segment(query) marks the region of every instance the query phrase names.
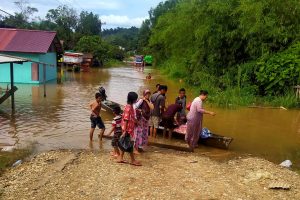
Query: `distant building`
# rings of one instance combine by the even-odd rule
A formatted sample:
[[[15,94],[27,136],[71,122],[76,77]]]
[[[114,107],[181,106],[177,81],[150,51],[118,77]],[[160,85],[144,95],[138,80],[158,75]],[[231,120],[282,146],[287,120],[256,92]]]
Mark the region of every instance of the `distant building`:
[[[20,29],[0,28],[0,53],[26,58],[38,62],[43,63],[47,63],[46,70],[46,81],[52,80],[57,78],[57,54],[61,54],[63,51],[62,46],[56,35],[56,32],[50,31],[30,30]],[[25,62],[22,64],[14,64],[14,83],[39,83],[43,82],[43,65],[32,62]],[[10,82],[10,68],[9,64],[0,64],[0,82]]]

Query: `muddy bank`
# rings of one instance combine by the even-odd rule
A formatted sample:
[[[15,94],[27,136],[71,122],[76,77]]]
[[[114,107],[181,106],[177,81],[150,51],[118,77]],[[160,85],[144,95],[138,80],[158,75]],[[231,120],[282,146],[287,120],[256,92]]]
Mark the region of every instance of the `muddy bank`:
[[[6,168],[11,166],[18,160],[20,160],[29,156],[30,155],[32,150],[29,148],[23,148],[21,149],[15,149],[11,151],[1,151],[1,148],[0,151],[0,177],[3,172],[4,172]]]
[[[66,151],[52,151],[38,155],[30,160],[15,168],[7,170],[0,178],[0,196],[4,199],[300,199],[300,179],[297,173],[283,168],[265,160],[256,158],[244,158],[221,163],[212,160],[206,157],[197,156],[192,154],[151,147],[148,152],[138,156],[138,159],[142,161],[144,167],[135,167],[128,164],[118,164],[110,157],[108,152],[92,152],[82,151],[78,152]],[[279,181],[290,186],[290,190],[271,190],[267,187],[275,181]]]

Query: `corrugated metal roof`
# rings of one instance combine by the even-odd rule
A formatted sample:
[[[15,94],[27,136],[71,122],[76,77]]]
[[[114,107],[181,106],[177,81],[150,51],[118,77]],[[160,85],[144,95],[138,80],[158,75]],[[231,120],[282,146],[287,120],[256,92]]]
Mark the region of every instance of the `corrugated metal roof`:
[[[21,57],[13,56],[5,54],[0,54],[0,64],[7,63],[15,63],[26,62],[30,62],[46,65],[53,67],[57,66],[56,65],[48,63],[47,63],[36,61],[29,59]]]
[[[72,56],[77,57],[85,55],[83,53],[73,52],[66,52],[62,55],[67,56]]]
[[[28,59],[19,57],[13,56],[8,55],[0,54],[0,64],[5,63],[11,63],[26,62],[30,60]]]
[[[62,48],[59,41],[56,36],[56,32],[50,31],[31,30],[19,29],[0,28],[0,51],[5,52],[15,52],[38,53],[47,53],[53,41],[56,48],[57,52],[62,52]]]

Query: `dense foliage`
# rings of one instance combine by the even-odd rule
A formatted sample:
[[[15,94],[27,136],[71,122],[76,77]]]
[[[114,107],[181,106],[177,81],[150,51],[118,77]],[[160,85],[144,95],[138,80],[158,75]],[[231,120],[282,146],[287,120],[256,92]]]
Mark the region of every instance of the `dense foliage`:
[[[261,95],[275,95],[282,94],[291,89],[293,85],[299,84],[299,50],[300,28],[300,0],[263,0],[259,1],[251,0],[182,0],[180,1],[166,1],[151,11],[150,16],[151,22],[149,26],[150,31],[145,34],[149,39],[147,45],[156,59],[156,63],[173,76],[183,78],[192,85],[211,88],[215,93],[229,91],[237,88],[238,95],[242,94]],[[156,18],[152,13],[156,13],[162,11]]]
[[[101,62],[107,61],[112,58],[118,60],[122,61],[124,59],[125,55],[124,51],[117,46],[114,46],[101,39],[101,37],[96,35],[91,35],[93,36],[84,36],[80,38],[75,47],[75,50],[85,53],[92,53],[94,56],[96,58]]]
[[[100,36],[95,35],[93,36],[85,36],[81,37],[79,41],[77,43],[75,49],[76,50],[80,52],[87,53],[92,53],[96,59],[97,58],[99,60],[104,60],[105,58],[106,53],[108,50],[108,45],[103,42]]]
[[[155,26],[159,17],[171,10],[176,6],[179,1],[180,0],[167,0],[169,1],[161,2],[155,7],[157,8],[151,8],[149,12],[149,19],[144,20],[139,30],[138,35],[138,44],[137,49],[139,53],[144,54],[148,54],[149,52],[148,43],[150,38],[151,32],[152,27],[156,27]]]
[[[104,29],[102,32],[102,36],[104,40],[110,43],[121,47],[125,49],[125,51],[133,51],[137,49],[138,37],[138,35],[139,29],[135,27],[127,28],[123,28],[117,27],[119,28],[111,29]]]
[[[54,29],[58,34],[60,39],[63,40],[66,48],[70,48],[74,47],[75,43],[74,37],[73,30],[75,30],[77,26],[78,18],[76,11],[72,8],[70,8],[66,5],[62,5],[55,9],[50,9],[48,12],[46,16],[46,20],[49,24],[53,24],[54,25]]]
[[[284,92],[290,86],[296,85],[299,81],[300,75],[300,41],[286,50],[282,52],[263,58],[259,59],[259,62],[257,62],[258,69],[256,73],[258,82],[260,86],[262,86],[263,93],[268,94],[280,94]]]

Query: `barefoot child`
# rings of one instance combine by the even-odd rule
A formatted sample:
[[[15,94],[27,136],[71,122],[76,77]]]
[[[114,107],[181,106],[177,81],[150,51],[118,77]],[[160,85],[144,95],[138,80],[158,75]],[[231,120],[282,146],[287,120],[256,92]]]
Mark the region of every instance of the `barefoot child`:
[[[128,148],[127,151],[128,152],[130,153],[131,162],[130,164],[137,166],[141,166],[141,164],[136,160],[135,159],[133,151],[134,130],[136,122],[134,108],[133,109],[133,104],[137,102],[138,97],[137,93],[133,92],[129,92],[128,94],[127,101],[127,105],[125,106],[123,115],[122,120],[122,130],[123,132],[121,137],[125,138],[126,137],[130,137],[131,143],[131,148]],[[120,155],[118,159],[118,163],[126,163],[126,161],[124,159],[124,151],[122,150],[122,146],[120,146],[120,151],[121,149]]]
[[[101,102],[103,98],[101,94],[97,92],[95,95],[95,101],[91,102],[89,106],[90,106],[91,112],[90,120],[91,120],[90,138],[90,141],[94,140],[93,139],[93,138],[94,131],[97,125],[100,130],[100,132],[98,136],[99,136],[99,140],[102,141],[102,137],[105,130],[105,127],[103,122],[100,116],[101,106]]]
[[[122,134],[122,132],[121,121],[122,121],[121,108],[118,106],[113,109],[113,112],[115,116],[113,119],[112,124],[112,129],[108,135],[112,135],[110,134],[114,133],[112,140],[112,146],[114,149],[112,153],[113,158],[114,157],[116,157],[120,156],[120,152],[119,150],[118,143],[119,139]]]

